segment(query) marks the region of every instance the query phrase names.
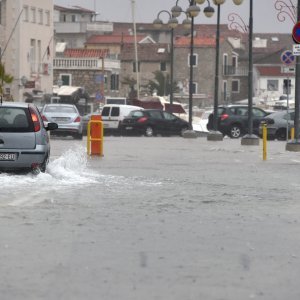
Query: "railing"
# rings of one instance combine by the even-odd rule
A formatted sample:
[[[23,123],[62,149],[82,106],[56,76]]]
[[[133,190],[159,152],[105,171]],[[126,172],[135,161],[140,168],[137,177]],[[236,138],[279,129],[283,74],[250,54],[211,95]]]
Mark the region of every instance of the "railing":
[[[53,63],[53,68],[56,69],[74,69],[87,70],[91,70],[102,69],[102,59],[94,58],[54,58]],[[108,59],[104,59],[104,69],[107,70],[111,70],[120,69],[120,61],[118,60]]]
[[[248,76],[248,68],[246,67],[238,67],[226,65],[227,66],[223,66],[223,75],[226,76]]]

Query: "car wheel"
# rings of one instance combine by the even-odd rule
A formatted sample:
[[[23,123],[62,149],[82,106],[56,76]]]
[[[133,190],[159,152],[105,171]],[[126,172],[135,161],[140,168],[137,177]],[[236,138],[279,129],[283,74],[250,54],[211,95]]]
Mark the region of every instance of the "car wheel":
[[[276,133],[276,139],[282,141],[286,140],[286,129],[283,128],[279,129]]]
[[[45,159],[41,165],[40,164],[40,168],[39,168],[42,173],[45,173],[47,164],[48,164],[49,157],[48,154],[45,158]]]
[[[233,138],[239,138],[241,136],[242,132],[241,127],[239,125],[235,124],[233,124],[230,128],[230,137]]]
[[[145,130],[145,136],[150,137],[152,137],[154,134],[153,128],[151,126],[147,126]]]
[[[74,138],[80,140],[84,139],[83,138],[83,134],[82,133],[78,133],[74,135]]]
[[[187,127],[183,127],[181,130],[180,135],[183,136],[184,132],[190,129]]]

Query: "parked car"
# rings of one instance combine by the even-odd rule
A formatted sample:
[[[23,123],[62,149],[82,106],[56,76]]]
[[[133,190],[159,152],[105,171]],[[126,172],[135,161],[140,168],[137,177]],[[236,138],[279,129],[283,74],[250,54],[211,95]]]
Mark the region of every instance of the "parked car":
[[[58,128],[54,133],[53,131],[53,135],[66,136],[70,135],[77,139],[82,139],[83,135],[82,132],[83,128],[82,119],[76,106],[71,104],[45,104],[43,108],[41,113],[43,119],[45,123],[50,122],[55,122],[58,124]]]
[[[103,106],[101,114],[103,123],[104,131],[105,134],[112,133],[119,134],[120,132],[120,125],[123,120],[131,111],[136,110],[141,110],[144,108],[137,106],[128,105],[122,104],[108,104],[110,105],[105,105]]]
[[[259,136],[262,137],[263,125],[263,124],[267,124],[267,138],[273,140],[273,139],[282,140],[286,140],[287,138],[287,126],[288,128],[288,132],[290,136],[290,133],[291,129],[294,125],[294,122],[295,112],[292,110],[288,112],[287,110],[281,110],[283,111],[278,111],[273,113],[262,119],[259,129]]]
[[[164,135],[181,135],[186,130],[190,129],[189,123],[171,113],[164,111],[156,109],[146,109],[144,110],[137,110],[131,111],[127,117],[125,117],[120,126],[122,134],[140,134],[144,135],[148,137],[159,134]]]
[[[225,106],[218,106],[218,129],[223,135],[227,135],[232,138],[238,138],[247,133],[248,131],[248,105],[229,105]],[[253,133],[258,135],[259,127],[260,123],[262,119],[266,117],[269,113],[258,107],[252,107],[253,119]],[[209,121],[207,125],[208,130],[213,130],[213,112],[209,117]]]
[[[55,123],[49,122],[45,127],[41,116],[36,106],[28,103],[6,102],[0,104],[0,171],[9,171],[28,170],[35,171],[39,170],[45,172],[50,155],[50,143],[47,131],[57,129],[58,125]]]
[[[94,113],[90,113],[83,116],[82,119],[83,130],[82,131],[83,135],[87,135],[87,131],[88,123],[91,119],[91,117],[92,115],[101,116],[101,113],[99,112],[92,112]]]

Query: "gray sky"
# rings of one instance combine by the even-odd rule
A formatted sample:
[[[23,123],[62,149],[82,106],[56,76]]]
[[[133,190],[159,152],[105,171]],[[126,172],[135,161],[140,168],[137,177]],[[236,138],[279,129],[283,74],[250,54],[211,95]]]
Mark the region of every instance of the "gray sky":
[[[54,0],[54,3],[58,5],[67,6],[77,5],[89,9],[95,10],[99,13],[98,20],[107,21],[111,21],[132,22],[132,0]],[[294,24],[292,20],[285,14],[286,18],[284,22],[280,22],[277,17],[279,11],[275,9],[275,3],[280,4],[278,0],[253,0],[254,10],[253,14],[254,18],[254,32],[292,33],[292,29]],[[135,22],[153,22],[160,10],[170,10],[175,4],[177,0],[135,0]],[[234,5],[232,0],[226,0],[225,4],[222,5],[221,10],[221,23],[229,23],[228,16],[231,13],[238,13],[247,25],[249,22],[249,6],[250,1],[246,0],[239,6]],[[196,24],[216,23],[216,12],[213,17],[209,19],[204,16],[203,11],[195,19]],[[186,0],[178,0],[178,4],[184,9],[186,9],[189,2]],[[280,2],[283,3],[296,3],[296,0],[281,0]],[[161,18],[167,21],[168,17],[167,13],[161,13]],[[202,11],[206,4],[199,6],[202,7]]]

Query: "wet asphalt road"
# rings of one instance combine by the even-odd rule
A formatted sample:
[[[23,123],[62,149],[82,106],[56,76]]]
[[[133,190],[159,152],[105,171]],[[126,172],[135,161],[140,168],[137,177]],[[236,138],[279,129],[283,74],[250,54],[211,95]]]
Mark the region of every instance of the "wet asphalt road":
[[[240,140],[225,139],[221,142],[209,142],[204,138],[191,139],[155,137],[106,137],[104,147],[104,157],[87,158],[85,141],[52,139],[52,157],[47,173],[36,176],[0,174],[1,184],[0,239],[0,300],[62,299],[141,300],[199,300],[224,300],[261,299],[265,300],[300,299],[299,277],[300,273],[300,212],[299,181],[300,153],[285,152],[285,143],[274,141],[268,143],[268,161],[262,161],[262,146],[240,146]]]

